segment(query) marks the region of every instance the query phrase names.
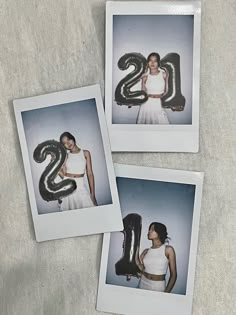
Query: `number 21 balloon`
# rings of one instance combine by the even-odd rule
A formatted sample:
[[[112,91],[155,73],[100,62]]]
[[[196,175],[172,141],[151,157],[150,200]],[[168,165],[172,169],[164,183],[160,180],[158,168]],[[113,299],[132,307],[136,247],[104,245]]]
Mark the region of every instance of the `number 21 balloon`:
[[[147,93],[141,90],[139,91],[131,91],[131,88],[141,80],[142,76],[146,72],[147,61],[145,57],[141,54],[137,53],[129,53],[124,55],[119,59],[118,64],[119,69],[124,70],[128,69],[132,65],[136,68],[123,78],[118,84],[115,91],[115,100],[118,105],[126,105],[130,107],[134,105],[140,105],[147,101],[148,97]],[[170,53],[160,60],[160,67],[166,71],[167,75],[167,93],[161,97],[162,106],[165,108],[171,108],[172,111],[183,111],[185,106],[185,99],[181,92],[180,60],[180,56],[176,53]]]

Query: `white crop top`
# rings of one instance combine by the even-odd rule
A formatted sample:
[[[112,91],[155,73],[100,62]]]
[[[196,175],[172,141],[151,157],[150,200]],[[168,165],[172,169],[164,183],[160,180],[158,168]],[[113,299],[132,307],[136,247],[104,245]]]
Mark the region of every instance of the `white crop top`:
[[[149,248],[146,254],[143,259],[144,267],[145,267],[144,271],[151,274],[157,275],[161,275],[166,274],[168,266],[168,260],[165,254],[165,250],[166,246],[163,244],[161,247],[157,248]]]
[[[78,174],[84,174],[86,169],[86,160],[84,154],[84,152],[81,148],[80,152],[76,153],[68,153],[66,163],[66,171],[67,173]]]
[[[145,85],[147,90],[147,94],[160,94],[164,93],[165,89],[165,81],[163,77],[163,74],[164,70],[160,69],[159,68],[160,72],[157,74],[153,75],[149,74],[147,75],[147,79]]]

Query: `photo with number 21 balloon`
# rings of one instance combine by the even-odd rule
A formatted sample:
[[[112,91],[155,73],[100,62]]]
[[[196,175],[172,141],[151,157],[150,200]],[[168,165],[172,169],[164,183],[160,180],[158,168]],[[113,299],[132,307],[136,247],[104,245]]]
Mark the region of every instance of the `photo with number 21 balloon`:
[[[165,125],[176,124],[183,124],[187,125],[192,124],[192,85],[193,63],[193,16],[188,16],[154,15],[150,16],[140,15],[117,15],[113,17],[113,83],[112,124],[138,124],[142,125],[159,124]]]

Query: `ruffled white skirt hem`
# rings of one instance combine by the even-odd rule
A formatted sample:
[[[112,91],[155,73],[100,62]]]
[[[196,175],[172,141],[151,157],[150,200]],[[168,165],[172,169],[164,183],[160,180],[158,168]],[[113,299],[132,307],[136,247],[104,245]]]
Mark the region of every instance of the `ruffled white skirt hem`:
[[[141,105],[139,111],[137,120],[137,124],[170,124],[167,114],[161,105],[161,100],[158,98],[149,98],[146,102]]]
[[[62,202],[60,206],[60,211],[74,210],[77,209],[85,208],[94,207],[94,205],[92,201],[89,193],[85,184],[84,178],[74,178],[72,179],[76,181],[77,187],[77,188],[73,193],[66,197],[62,199]]]

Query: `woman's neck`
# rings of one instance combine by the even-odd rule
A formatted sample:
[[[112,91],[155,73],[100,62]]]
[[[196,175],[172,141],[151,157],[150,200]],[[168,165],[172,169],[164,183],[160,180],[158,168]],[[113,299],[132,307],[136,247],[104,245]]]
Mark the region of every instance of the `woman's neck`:
[[[154,239],[156,240],[152,240],[152,248],[158,248],[162,246],[164,244],[158,239]]]
[[[76,145],[71,149],[70,153],[71,152],[72,153],[76,153],[80,152],[81,149]]]
[[[152,70],[151,68],[150,70],[150,74],[153,75],[160,73],[159,72],[158,68]]]

